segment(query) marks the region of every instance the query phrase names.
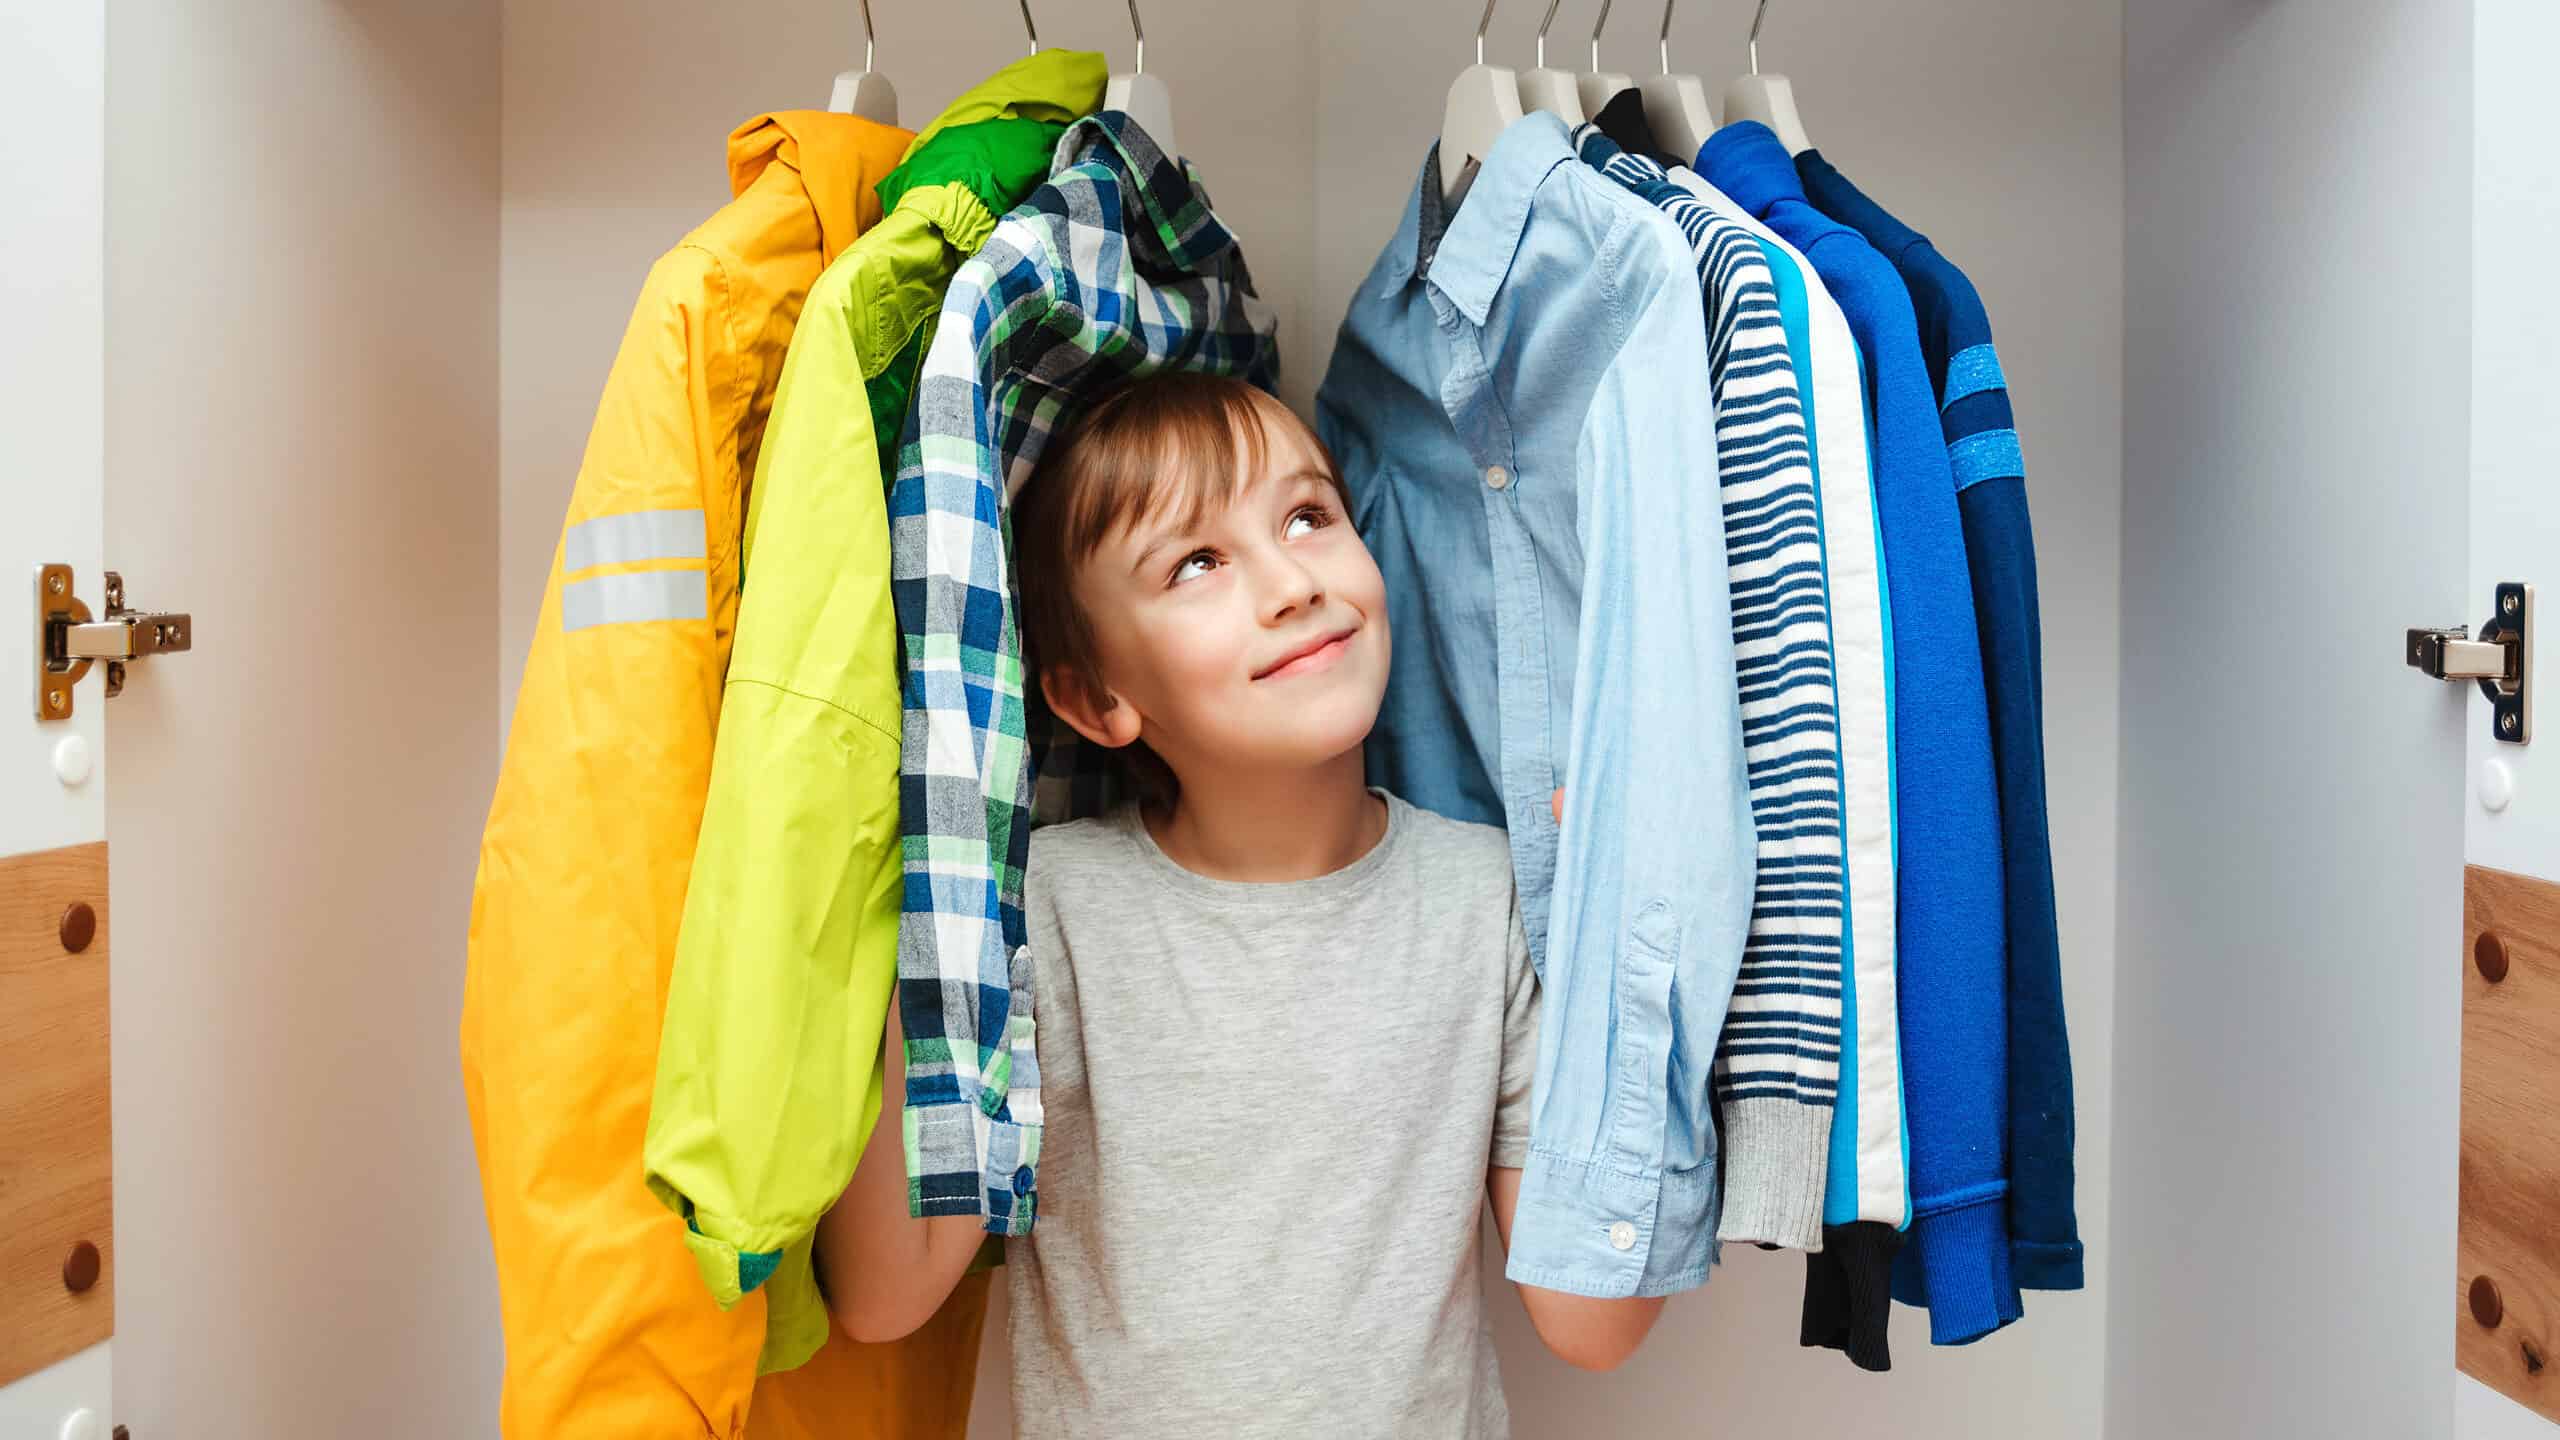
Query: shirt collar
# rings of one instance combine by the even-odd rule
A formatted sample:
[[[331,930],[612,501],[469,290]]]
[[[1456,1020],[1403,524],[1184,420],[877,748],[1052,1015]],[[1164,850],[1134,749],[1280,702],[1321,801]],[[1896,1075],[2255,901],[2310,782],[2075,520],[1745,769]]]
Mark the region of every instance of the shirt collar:
[[[1052,178],[1075,166],[1095,162],[1116,173],[1132,211],[1125,216],[1127,229],[1135,233],[1142,225],[1152,232],[1166,257],[1183,271],[1204,272],[1237,241],[1214,212],[1205,190],[1188,167],[1165,155],[1155,141],[1129,116],[1120,111],[1101,111],[1074,122],[1061,136],[1051,170]]]
[[[1605,173],[1610,161],[1628,153],[1622,145],[1595,122],[1577,129],[1573,136],[1579,156],[1585,164]]]
[[[1419,273],[1475,324],[1482,325],[1513,261],[1539,187],[1557,167],[1574,163],[1574,154],[1561,119],[1536,111],[1507,127],[1485,157],[1458,210],[1450,215],[1442,198],[1440,156],[1434,145],[1389,252],[1392,261],[1384,278],[1391,294]]]
[[[1700,151],[1698,169],[1736,203],[1755,215],[1765,216],[1770,206],[1780,200],[1804,201],[1805,192],[1791,155],[1768,127],[1754,120],[1722,125],[1710,135]]]
[[[1838,172],[1817,150],[1807,150],[1795,158],[1799,175],[1807,181],[1808,191],[1820,186],[1826,195],[1821,209],[1859,231],[1878,250],[1897,260],[1913,247],[1928,243],[1925,236],[1892,216]],[[1835,197],[1848,203],[1833,204]]]

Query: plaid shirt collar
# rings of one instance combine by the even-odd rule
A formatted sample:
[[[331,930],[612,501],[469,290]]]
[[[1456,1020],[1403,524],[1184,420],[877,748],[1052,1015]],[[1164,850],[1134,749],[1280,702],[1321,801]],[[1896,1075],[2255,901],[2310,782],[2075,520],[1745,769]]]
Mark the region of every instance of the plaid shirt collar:
[[[1169,269],[1193,273],[1211,272],[1221,255],[1237,246],[1237,240],[1211,208],[1206,192],[1188,165],[1166,155],[1140,126],[1120,111],[1102,111],[1076,121],[1060,138],[1052,171],[1057,177],[1087,163],[1106,166],[1136,209],[1124,222],[1134,244],[1143,235],[1152,239],[1141,254]],[[1146,224],[1143,233],[1137,222],[1142,216]]]

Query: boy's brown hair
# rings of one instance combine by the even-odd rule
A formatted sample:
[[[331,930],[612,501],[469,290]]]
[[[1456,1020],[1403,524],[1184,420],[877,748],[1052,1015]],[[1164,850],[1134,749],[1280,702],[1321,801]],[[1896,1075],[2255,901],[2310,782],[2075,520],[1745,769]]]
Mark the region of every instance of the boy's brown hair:
[[[1035,694],[1050,671],[1098,696],[1102,688],[1093,630],[1073,592],[1079,569],[1112,535],[1162,514],[1175,513],[1186,528],[1234,502],[1244,483],[1265,464],[1272,425],[1307,427],[1279,401],[1240,379],[1189,372],[1166,372],[1130,381],[1097,402],[1048,448],[1010,507],[1009,519],[1024,641],[1026,688]],[[1141,741],[1122,752],[1142,791],[1151,800],[1170,797],[1172,776]],[[1316,435],[1305,433],[1346,509],[1349,496],[1334,459]]]

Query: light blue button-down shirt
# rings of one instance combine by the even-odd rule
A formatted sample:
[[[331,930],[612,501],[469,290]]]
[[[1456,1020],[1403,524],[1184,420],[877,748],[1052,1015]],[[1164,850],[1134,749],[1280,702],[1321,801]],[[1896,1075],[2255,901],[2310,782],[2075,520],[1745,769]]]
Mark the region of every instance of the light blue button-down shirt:
[[[1713,1260],[1718,1204],[1710,1067],[1749,927],[1754,869],[1701,291],[1683,236],[1657,209],[1580,164],[1555,116],[1532,113],[1503,133],[1453,215],[1443,205],[1436,152],[1427,163],[1398,229],[1352,303],[1318,402],[1319,426],[1351,485],[1356,522],[1385,573],[1396,641],[1385,705],[1369,747],[1373,777],[1418,805],[1509,829],[1522,915],[1545,991],[1531,1140],[1507,1267],[1512,1280],[1589,1296],[1664,1295],[1701,1284]],[[1561,828],[1548,808],[1558,785],[1568,790]]]

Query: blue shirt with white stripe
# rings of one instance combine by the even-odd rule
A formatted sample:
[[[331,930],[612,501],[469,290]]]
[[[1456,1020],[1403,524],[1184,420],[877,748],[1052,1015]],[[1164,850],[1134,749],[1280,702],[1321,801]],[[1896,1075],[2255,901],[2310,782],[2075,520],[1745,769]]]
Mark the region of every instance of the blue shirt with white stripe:
[[[1748,782],[1757,836],[1754,901],[1746,948],[1712,1069],[1726,1174],[1719,1239],[1813,1250],[1820,1246],[1831,1128],[1840,1075],[1847,876],[1839,712],[1820,510],[1810,434],[1780,291],[1759,240],[1669,179],[1661,168],[1586,124],[1574,136],[1582,160],[1668,215],[1690,245],[1704,301],[1720,495]]]
[[[1971,281],[1922,235],[1888,214],[1813,150],[1795,159],[1809,199],[1824,213],[1860,232],[1898,271],[1911,295],[1954,473],[1985,668],[2001,806],[2008,957],[2008,1202],[2015,1278],[2025,1289],[2070,1290],[2083,1285],[2082,1248],[2075,1219],[2073,1086],[2063,1002],[2044,775],[2039,599],[2021,450],[1985,307]]]

